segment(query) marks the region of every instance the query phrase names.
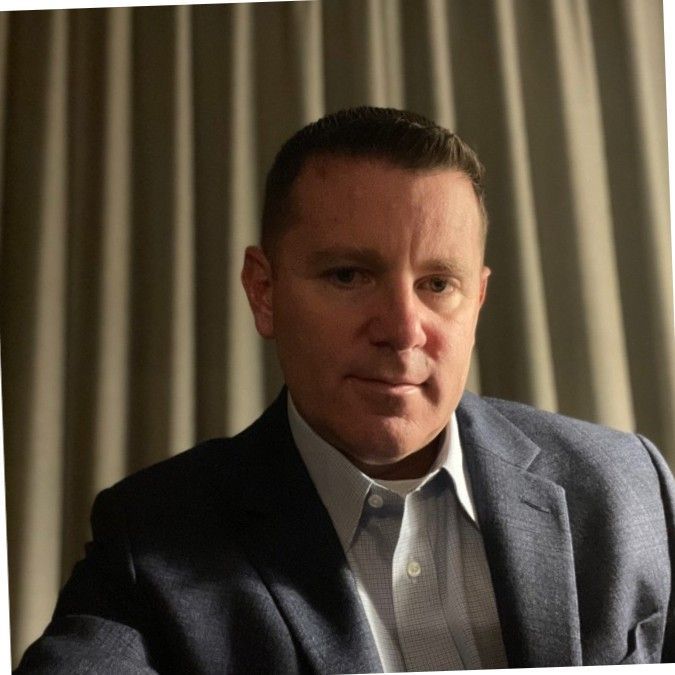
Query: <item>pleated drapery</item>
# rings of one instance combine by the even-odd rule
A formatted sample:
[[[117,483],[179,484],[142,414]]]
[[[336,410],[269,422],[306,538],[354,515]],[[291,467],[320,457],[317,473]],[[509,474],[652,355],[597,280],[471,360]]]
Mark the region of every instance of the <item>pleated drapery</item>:
[[[455,130],[478,151],[488,170],[488,207],[491,219],[487,258],[493,272],[479,332],[469,388],[648,435],[675,466],[675,363],[668,207],[663,33],[661,0],[328,0],[307,2],[17,12],[0,14],[1,335],[12,641],[15,659],[46,625],[60,587],[89,536],[88,516],[94,494],[126,474],[189,447],[199,439],[233,433],[255,418],[282,383],[272,347],[258,338],[238,279],[245,245],[257,241],[264,175],[282,141],[299,127],[327,112],[362,103],[414,109]]]

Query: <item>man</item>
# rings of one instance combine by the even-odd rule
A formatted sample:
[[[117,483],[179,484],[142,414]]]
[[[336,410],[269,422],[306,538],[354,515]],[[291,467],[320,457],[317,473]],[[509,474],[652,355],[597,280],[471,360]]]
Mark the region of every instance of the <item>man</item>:
[[[92,515],[93,541],[61,594],[51,625],[24,657],[19,672],[190,673],[251,672],[360,672],[655,662],[672,660],[675,649],[671,582],[674,482],[662,458],[646,439],[504,401],[483,399],[464,391],[479,312],[485,298],[490,271],[483,264],[487,224],[480,162],[455,135],[414,114],[387,109],[359,108],[330,115],[300,131],[283,146],[267,178],[261,247],[248,247],[241,276],[260,335],[275,341],[286,387],[258,421],[234,438],[211,441],[126,479],[98,496]]]

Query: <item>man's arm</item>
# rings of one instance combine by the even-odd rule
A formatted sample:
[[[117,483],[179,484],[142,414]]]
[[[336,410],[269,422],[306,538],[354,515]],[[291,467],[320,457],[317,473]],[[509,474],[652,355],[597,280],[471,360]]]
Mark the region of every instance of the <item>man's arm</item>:
[[[92,512],[93,541],[87,545],[85,559],[77,563],[69,580],[60,595],[52,620],[42,636],[28,648],[17,669],[17,674],[38,673],[61,674],[95,673],[115,675],[148,675],[156,672],[150,664],[140,605],[136,596],[135,572],[124,525],[124,514],[115,507],[111,491],[106,490],[97,497]]]
[[[652,461],[658,476],[667,528],[668,547],[671,564],[671,594],[665,631],[661,659],[661,663],[675,663],[675,593],[672,589],[675,585],[675,483],[672,474],[662,455],[649,440],[640,435],[638,435],[650,455]]]

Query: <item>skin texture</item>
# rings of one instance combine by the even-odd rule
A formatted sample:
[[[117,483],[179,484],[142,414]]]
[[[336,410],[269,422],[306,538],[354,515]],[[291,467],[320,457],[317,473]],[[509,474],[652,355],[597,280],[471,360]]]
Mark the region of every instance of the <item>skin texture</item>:
[[[315,431],[369,476],[392,479],[417,477],[425,473],[437,453],[437,439],[458,404],[467,378],[479,312],[485,298],[489,269],[483,265],[484,246],[478,202],[468,178],[455,170],[410,171],[379,160],[326,157],[309,159],[291,190],[293,222],[279,237],[271,262],[259,247],[247,247],[242,278],[259,334],[275,341],[286,384],[299,412]]]

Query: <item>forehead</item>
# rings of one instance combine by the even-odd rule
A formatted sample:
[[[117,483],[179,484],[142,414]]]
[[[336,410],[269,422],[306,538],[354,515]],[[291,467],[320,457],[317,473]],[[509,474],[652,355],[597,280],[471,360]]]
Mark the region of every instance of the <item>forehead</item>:
[[[404,238],[441,242],[448,239],[469,239],[480,238],[481,218],[478,200],[468,177],[455,169],[415,170],[405,169],[382,160],[323,156],[309,159],[296,180],[291,193],[291,229],[308,238],[350,239],[356,241],[370,240],[383,246],[390,239]]]
[[[436,190],[439,197],[444,196],[448,199],[459,184],[471,185],[468,177],[457,170],[445,168],[431,169],[410,169],[399,166],[383,159],[334,156],[309,157],[302,168],[295,182],[292,194],[307,203],[325,203],[325,199],[336,193],[342,197],[349,196],[351,202],[358,204],[362,201],[371,202],[375,194],[389,196],[389,201],[397,204],[406,203],[413,204],[419,201],[432,190]]]

